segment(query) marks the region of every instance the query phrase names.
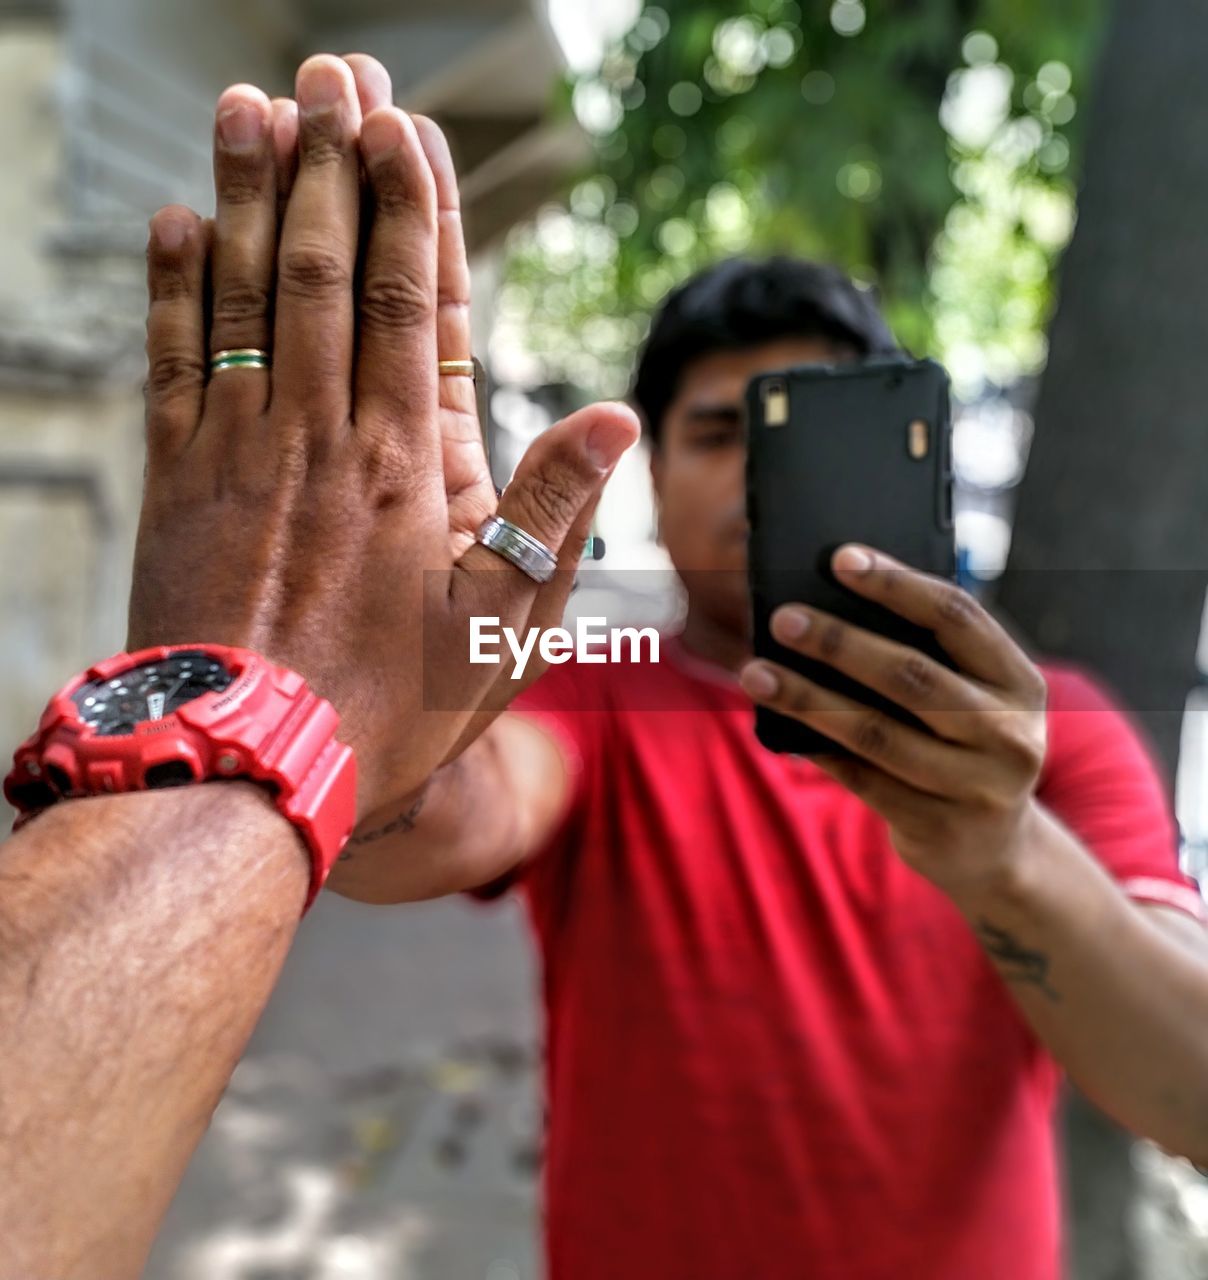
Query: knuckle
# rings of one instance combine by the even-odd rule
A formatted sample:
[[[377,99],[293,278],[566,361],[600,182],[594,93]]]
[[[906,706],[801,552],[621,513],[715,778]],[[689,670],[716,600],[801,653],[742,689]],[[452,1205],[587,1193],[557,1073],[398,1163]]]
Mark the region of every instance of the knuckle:
[[[1043,712],[1047,710],[1049,698],[1049,688],[1048,683],[1041,672],[1037,668],[1031,667],[1025,679],[1023,692],[1025,703],[1029,710]]]
[[[341,163],[351,152],[334,129],[325,128],[320,122],[313,122],[303,130],[301,142],[301,163],[316,167],[326,167]]]
[[[537,475],[527,494],[529,504],[544,526],[559,528],[568,525],[578,513],[581,499],[573,474],[560,467],[543,469]]]
[[[845,636],[845,626],[836,620],[828,620],[824,625],[819,636],[819,652],[822,657],[829,659],[835,657],[843,647]]]
[[[322,297],[348,290],[351,283],[351,269],[344,255],[331,248],[315,245],[300,245],[283,252],[279,266],[279,292],[305,298]]]
[[[938,615],[944,623],[957,627],[971,626],[980,615],[980,607],[970,594],[959,587],[945,584],[940,590],[937,606]]]
[[[206,374],[206,367],[200,357],[191,353],[169,351],[158,354],[150,359],[146,384],[147,392],[150,397],[158,399],[173,394],[197,389],[204,385]]]
[[[393,218],[425,212],[425,203],[419,199],[417,191],[399,177],[391,177],[379,178],[374,188],[374,203],[378,214]]]
[[[433,315],[433,298],[414,278],[403,275],[367,279],[361,292],[360,307],[363,320],[368,324],[391,329],[409,329],[417,326]]]
[[[963,801],[965,805],[986,815],[994,815],[1009,807],[1008,798],[1000,788],[987,781],[973,781],[968,784],[963,795]]]
[[[938,673],[934,664],[920,654],[911,654],[893,667],[891,679],[895,691],[904,696],[915,698],[923,698],[932,696],[938,687]]]
[[[790,677],[784,684],[784,692],[777,703],[796,717],[803,717],[809,714],[813,708],[814,703],[811,686],[804,679]]]
[[[171,304],[193,297],[194,289],[189,276],[179,265],[157,264],[149,275],[150,313],[152,317],[166,304]]]
[[[890,735],[883,717],[879,713],[863,714],[856,722],[853,731],[853,744],[860,754],[873,757],[885,757],[889,753]]]
[[[1044,760],[1046,749],[1046,741],[1043,725],[1037,726],[1032,723],[1031,718],[1020,715],[1011,715],[1000,720],[997,726],[996,745],[998,753],[1020,771],[1030,775],[1039,772]]]
[[[268,189],[264,171],[259,167],[240,165],[228,166],[220,177],[217,194],[220,203],[228,206],[243,207],[254,204],[268,197]]]
[[[408,453],[398,440],[384,434],[376,434],[365,441],[360,451],[361,471],[365,488],[379,495],[379,500],[389,503],[410,493],[414,477],[413,470]]]
[[[267,317],[270,303],[269,291],[266,286],[248,282],[224,288],[215,295],[213,306],[213,322],[230,325],[262,320]]]

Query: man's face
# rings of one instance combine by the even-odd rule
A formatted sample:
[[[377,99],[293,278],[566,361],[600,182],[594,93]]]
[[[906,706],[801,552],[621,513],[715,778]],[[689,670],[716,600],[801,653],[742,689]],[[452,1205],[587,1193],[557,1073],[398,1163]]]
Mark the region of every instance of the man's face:
[[[747,382],[756,374],[804,363],[835,362],[856,357],[853,351],[819,338],[788,338],[753,347],[707,354],[684,368],[676,396],[663,418],[660,442],[652,457],[652,475],[659,504],[661,536],[694,605],[718,626],[739,636],[748,630],[746,586],[747,528],[745,504],[745,457],[744,395]]]

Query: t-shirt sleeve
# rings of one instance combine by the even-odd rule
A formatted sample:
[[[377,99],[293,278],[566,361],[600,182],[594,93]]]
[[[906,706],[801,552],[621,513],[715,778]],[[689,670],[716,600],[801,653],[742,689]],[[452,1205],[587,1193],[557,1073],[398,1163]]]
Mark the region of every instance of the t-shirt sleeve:
[[[521,865],[485,885],[470,891],[473,897],[483,900],[495,899],[521,881],[531,884],[536,877],[550,874],[548,863],[573,843],[573,833],[582,820],[590,777],[602,758],[601,742],[606,716],[601,690],[593,688],[588,668],[574,662],[551,667],[510,704],[509,711],[533,721],[559,744],[569,783],[561,812],[543,848]]]
[[[1045,673],[1049,688],[1047,753],[1038,788],[1038,797],[1087,847],[1132,899],[1175,907],[1208,925],[1208,911],[1195,881],[1179,870],[1179,832],[1169,803],[1167,781],[1144,731],[1118,704],[1104,686],[1077,668],[1047,665]]]

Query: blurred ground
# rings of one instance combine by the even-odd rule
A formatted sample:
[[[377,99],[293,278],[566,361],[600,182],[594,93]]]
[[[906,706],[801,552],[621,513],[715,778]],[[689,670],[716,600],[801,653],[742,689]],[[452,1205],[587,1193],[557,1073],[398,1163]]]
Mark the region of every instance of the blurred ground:
[[[325,895],[308,919],[272,1000],[170,1212],[146,1274],[148,1280],[527,1280],[536,1278],[535,1193],[539,1135],[534,971],[519,905],[511,901],[486,908],[459,899],[394,909],[370,908]]]
[[[327,894],[309,917],[272,1001],[177,1197],[146,1272],[146,1280],[539,1280],[536,1187],[540,1134],[537,978],[520,906],[511,900],[486,908],[460,899],[393,909],[362,907]],[[1136,1151],[1147,1189],[1136,1223],[1145,1261],[1144,1280],[1208,1280],[1208,1184],[1188,1167],[1141,1145]]]

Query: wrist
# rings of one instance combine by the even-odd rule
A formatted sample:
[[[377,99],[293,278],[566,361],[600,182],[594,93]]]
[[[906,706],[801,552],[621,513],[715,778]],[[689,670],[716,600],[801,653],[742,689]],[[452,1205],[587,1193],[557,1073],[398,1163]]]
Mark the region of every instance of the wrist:
[[[352,750],[335,739],[339,719],[333,707],[310,689],[303,677],[251,651],[210,644],[182,644],[117,654],[74,678],[51,699],[34,734],[18,747],[4,785],[4,796],[26,817],[71,798],[171,789],[222,780],[248,779],[258,785],[300,833],[311,853],[311,883],[305,907],[314,901],[356,818],[356,769]]]
[[[43,937],[60,921],[76,925],[112,892],[122,892],[141,876],[169,885],[172,896],[186,906],[221,882],[241,883],[248,869],[268,861],[274,867],[271,882],[282,903],[284,917],[296,918],[310,886],[311,854],[296,827],[278,810],[265,788],[243,780],[223,780],[192,787],[67,798],[40,813],[0,847],[0,881],[4,882],[0,928],[6,938]]]
[[[1054,826],[1051,818],[1033,797],[1028,800],[1003,853],[994,867],[986,876],[949,890],[949,895],[965,917],[974,922],[988,917],[1018,919],[1034,912],[1042,902],[1048,878],[1043,871],[1050,855]]]

